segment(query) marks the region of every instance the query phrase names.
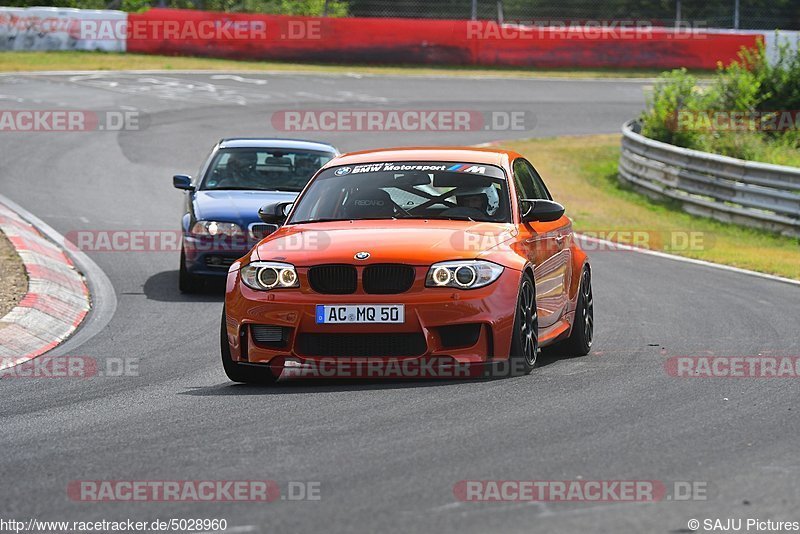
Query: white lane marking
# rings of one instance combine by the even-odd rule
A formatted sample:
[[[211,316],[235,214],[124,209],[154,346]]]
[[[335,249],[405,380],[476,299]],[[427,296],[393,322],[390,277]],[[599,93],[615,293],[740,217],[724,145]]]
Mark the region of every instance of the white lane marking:
[[[459,80],[464,79],[498,81],[507,80],[530,81],[579,82],[637,83],[656,83],[658,78],[650,77],[627,78],[583,77],[560,77],[512,76],[486,75],[480,74],[470,75],[399,73],[395,74],[367,73],[358,73],[351,71],[335,72],[300,70],[259,70],[258,73],[273,76],[308,76],[331,77],[382,78],[402,79],[402,78]],[[184,74],[190,75],[199,74],[207,75],[222,72],[218,70],[187,70],[141,69],[139,70],[115,70],[101,71],[105,74]],[[0,77],[13,77],[44,75],[48,76],[67,75],[88,75],[95,74],[99,71],[75,71],[20,71],[5,73],[0,73]],[[228,70],[223,72],[245,75],[253,74],[254,70]]]
[[[245,78],[241,76],[228,74],[222,74],[218,75],[212,75],[210,78],[213,80],[229,80],[236,81],[242,83],[246,83],[260,85],[265,85],[269,82],[267,80],[250,78]]]
[[[346,101],[354,100],[359,102],[378,103],[384,103],[389,102],[389,99],[385,97],[372,95],[365,93],[357,93],[349,91],[337,91],[337,95],[338,95]]]
[[[536,517],[554,517],[576,515],[580,515],[588,513],[612,511],[617,510],[621,507],[639,506],[655,503],[647,502],[624,502],[610,503],[565,510],[555,510],[548,506],[548,502],[534,501],[490,503],[466,503],[458,501],[427,509],[422,513],[437,513],[457,510],[458,514],[464,516],[479,514],[505,513],[511,510],[526,508],[533,506],[540,510]],[[474,507],[466,507],[465,504],[474,504],[479,505]]]
[[[329,95],[325,95],[303,91],[298,91],[294,93],[295,96],[312,100],[317,100],[331,102],[344,102],[343,98],[338,98],[334,96]]]
[[[114,75],[106,71],[85,75],[76,75],[69,78],[69,82],[132,95],[143,95],[170,100],[189,100],[219,102],[226,104],[245,105],[249,102],[243,95],[231,88],[220,87],[208,82],[191,79],[182,79],[165,76],[156,76],[151,73],[145,76],[131,72]],[[253,93],[247,96],[260,100],[269,99],[267,95]]]
[[[576,233],[576,238],[582,240],[592,243],[600,244],[621,250],[631,251],[666,259],[704,266],[717,269],[761,278],[774,281],[800,286],[800,280],[796,280],[740,268],[711,262],[707,261],[675,255],[653,250],[617,243]]]

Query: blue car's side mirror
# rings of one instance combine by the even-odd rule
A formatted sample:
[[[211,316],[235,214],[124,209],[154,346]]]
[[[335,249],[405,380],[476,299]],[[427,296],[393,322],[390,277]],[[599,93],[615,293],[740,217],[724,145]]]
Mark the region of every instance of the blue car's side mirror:
[[[178,189],[192,191],[195,189],[192,183],[192,177],[188,175],[173,175],[173,186]]]

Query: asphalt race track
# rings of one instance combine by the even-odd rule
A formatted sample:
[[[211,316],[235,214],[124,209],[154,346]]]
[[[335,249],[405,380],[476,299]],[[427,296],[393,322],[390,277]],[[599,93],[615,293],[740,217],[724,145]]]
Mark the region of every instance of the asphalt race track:
[[[0,509],[4,518],[60,520],[226,518],[229,532],[648,532],[687,532],[689,518],[749,518],[797,520],[800,418],[800,389],[793,379],[692,379],[669,377],[664,365],[668,355],[800,355],[800,286],[632,252],[593,252],[596,329],[594,352],[586,357],[548,360],[529,377],[479,382],[297,383],[268,388],[232,384],[222,373],[218,347],[221,294],[182,296],[177,289],[178,252],[88,252],[112,282],[118,306],[110,322],[88,341],[65,346],[69,354],[103,359],[138,359],[138,376],[79,379],[0,379]],[[132,109],[147,114],[141,131],[61,133],[1,133],[0,191],[63,234],[78,230],[178,230],[183,195],[170,185],[173,173],[194,173],[215,140],[227,136],[293,136],[271,128],[270,113],[288,109],[430,109],[440,107],[481,111],[524,110],[528,119],[525,131],[301,133],[295,136],[327,140],[346,150],[398,145],[471,144],[502,138],[614,132],[644,106],[643,81],[613,81],[415,78],[309,75],[133,74],[128,73],[0,76],[3,109]],[[649,480],[707,482],[707,499],[650,503],[473,503],[457,501],[452,488],[460,480]],[[66,489],[72,480],[187,480],[276,480],[284,489],[290,481],[319,481],[321,500],[244,503],[73,502]]]

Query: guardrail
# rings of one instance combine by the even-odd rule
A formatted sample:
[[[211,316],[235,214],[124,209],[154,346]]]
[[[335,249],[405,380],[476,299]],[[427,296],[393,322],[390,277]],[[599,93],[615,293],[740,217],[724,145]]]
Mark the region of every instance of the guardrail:
[[[619,178],[649,196],[673,198],[681,202],[685,211],[723,221],[761,228],[800,238],[800,169],[796,168],[749,161],[683,148],[650,139],[641,135],[637,121],[628,121],[622,128],[623,137],[619,165]]]

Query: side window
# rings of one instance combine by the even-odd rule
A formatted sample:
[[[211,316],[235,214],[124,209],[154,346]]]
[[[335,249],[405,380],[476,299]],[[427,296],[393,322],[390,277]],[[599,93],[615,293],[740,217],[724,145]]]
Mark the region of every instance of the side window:
[[[533,181],[529,170],[522,159],[516,159],[513,165],[514,177],[517,195],[518,199],[529,198],[537,198],[535,195],[535,191],[533,188]]]
[[[530,170],[533,180],[534,187],[538,192],[542,196],[536,197],[539,198],[552,200],[552,197],[545,185],[542,179],[538,173],[535,169],[529,162],[525,161],[526,166],[530,168]]]
[[[541,178],[529,162],[521,158],[514,161],[513,167],[518,194],[522,198],[551,200],[552,199]]]

